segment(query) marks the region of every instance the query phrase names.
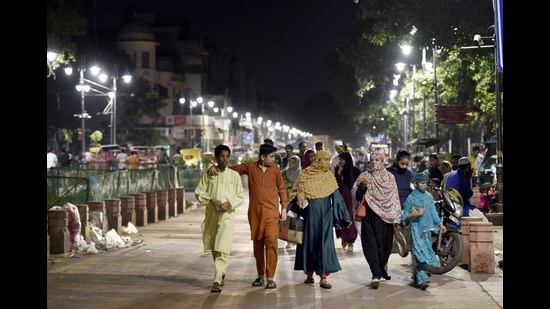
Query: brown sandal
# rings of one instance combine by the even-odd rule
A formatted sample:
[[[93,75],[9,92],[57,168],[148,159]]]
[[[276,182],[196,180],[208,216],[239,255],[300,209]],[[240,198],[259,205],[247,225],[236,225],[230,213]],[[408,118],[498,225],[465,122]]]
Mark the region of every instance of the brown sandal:
[[[331,289],[332,287],[332,285],[326,280],[328,279],[322,279],[320,282],[320,287],[326,289]]]

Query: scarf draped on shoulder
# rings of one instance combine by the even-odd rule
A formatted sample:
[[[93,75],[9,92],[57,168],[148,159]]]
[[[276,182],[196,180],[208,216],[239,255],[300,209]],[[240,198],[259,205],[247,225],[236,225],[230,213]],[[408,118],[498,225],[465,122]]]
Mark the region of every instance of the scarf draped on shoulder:
[[[375,160],[373,170],[367,172],[368,181],[367,190],[364,196],[364,198],[370,208],[384,221],[388,223],[400,223],[402,215],[397,185],[394,177],[384,166],[384,162]]]
[[[306,199],[314,199],[326,197],[334,193],[339,188],[334,175],[330,171],[330,152],[322,150],[317,152],[314,162],[308,167],[302,170],[293,186],[289,199],[291,202],[300,192],[304,193]],[[329,158],[328,162],[324,162],[322,158]]]

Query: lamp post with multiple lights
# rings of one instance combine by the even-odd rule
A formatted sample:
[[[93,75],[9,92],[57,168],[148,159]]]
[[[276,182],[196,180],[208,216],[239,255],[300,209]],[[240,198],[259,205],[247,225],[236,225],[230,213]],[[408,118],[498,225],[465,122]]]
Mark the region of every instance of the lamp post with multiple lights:
[[[106,109],[108,110],[110,106],[111,123],[110,138],[112,144],[116,144],[116,140],[117,104],[117,81],[119,77],[119,68],[120,64],[115,64],[114,66],[113,75],[109,77],[107,74],[100,74],[99,77],[100,81],[105,82],[108,78],[112,78],[112,88],[110,89],[102,85],[98,85],[100,86],[108,91],[107,94],[110,100],[108,105]],[[126,72],[122,76],[122,78],[125,83],[130,83],[133,77],[128,73],[128,69],[126,66]]]
[[[99,80],[102,82],[106,82],[108,78],[112,78],[112,88],[91,80],[85,78],[84,73],[86,70],[86,58],[89,54],[81,55],[78,71],[79,69],[79,81],[75,89],[80,92],[81,113],[73,116],[81,119],[81,139],[82,155],[84,156],[86,149],[86,125],[85,120],[92,117],[86,112],[85,105],[85,98],[88,92],[92,91],[102,96],[109,96],[109,102],[103,113],[105,114],[110,113],[111,115],[110,128],[110,139],[112,144],[116,144],[116,110],[117,88],[117,84],[119,64],[114,65],[113,75],[110,76],[106,74],[99,75]],[[101,70],[98,66],[93,66],[89,69],[93,76],[97,76]],[[133,79],[127,71],[122,77],[125,82],[128,83]],[[72,75],[72,67],[68,67],[64,69],[67,75]]]

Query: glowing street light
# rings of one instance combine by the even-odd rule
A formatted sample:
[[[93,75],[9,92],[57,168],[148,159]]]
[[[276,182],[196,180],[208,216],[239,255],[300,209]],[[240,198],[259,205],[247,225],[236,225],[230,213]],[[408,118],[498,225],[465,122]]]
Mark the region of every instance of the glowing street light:
[[[110,100],[107,108],[112,107],[111,116],[111,122],[110,139],[112,144],[116,144],[116,123],[117,115],[116,117],[117,109],[117,89],[118,69],[120,64],[115,64],[113,74],[110,78],[112,79],[112,85],[113,85],[111,89],[105,88],[110,91],[107,93]],[[123,81],[126,83],[130,83],[133,77],[126,71],[122,77]],[[109,77],[107,74],[103,73],[99,75],[100,81],[105,82]]]

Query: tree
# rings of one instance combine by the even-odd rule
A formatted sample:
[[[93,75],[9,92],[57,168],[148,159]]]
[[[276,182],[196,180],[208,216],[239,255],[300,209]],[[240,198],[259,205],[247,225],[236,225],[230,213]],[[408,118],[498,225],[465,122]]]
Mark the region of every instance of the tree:
[[[404,111],[402,106],[405,98],[426,98],[429,106],[434,106],[433,97],[433,73],[418,70],[415,79],[416,84],[415,91],[403,89],[395,100],[389,100],[389,92],[392,87],[392,77],[395,72],[394,66],[401,54],[400,46],[406,43],[419,47],[442,50],[437,57],[437,67],[438,103],[450,104],[457,103],[471,104],[472,122],[466,125],[457,125],[469,135],[483,124],[494,120],[494,77],[494,55],[485,50],[466,53],[459,48],[473,44],[473,34],[485,32],[493,22],[494,14],[491,1],[465,0],[466,1],[436,0],[417,1],[409,0],[374,0],[360,2],[361,12],[341,41],[339,46],[331,58],[331,84],[327,87],[344,113],[356,123],[356,131],[364,134],[384,132],[379,130],[383,130],[399,139],[400,117]],[[354,82],[341,78],[343,70],[353,71]],[[413,85],[412,75],[408,74],[402,81],[402,85]],[[435,119],[433,108],[428,110],[428,119]],[[413,112],[420,112],[419,107],[413,99]],[[413,132],[420,132],[419,127],[414,127]],[[417,68],[421,68],[420,59],[418,59]],[[418,76],[424,76],[424,80],[417,80]]]
[[[168,144],[169,142],[168,138],[162,134],[158,131],[151,128],[144,129],[146,130],[138,132],[131,133],[128,138],[129,141],[131,141],[131,144],[138,145],[161,145]]]
[[[103,138],[103,134],[101,131],[97,130],[93,132],[92,132],[90,136],[90,139],[92,143],[95,147],[99,147]]]
[[[69,129],[63,128],[62,130],[63,138],[64,142],[65,142],[63,147],[67,153],[70,153],[70,146],[72,142],[73,135],[73,131]]]
[[[47,47],[49,51],[55,51],[58,55],[55,61],[51,65],[52,71],[61,65],[66,64],[76,60],[76,46],[73,41],[73,37],[81,37],[86,34],[87,20],[80,12],[82,4],[80,0],[47,0]]]
[[[118,101],[123,103],[118,106],[120,115],[124,115],[124,119],[119,119],[124,126],[131,127],[138,125],[140,119],[144,116],[151,118],[154,124],[159,124],[161,121],[161,116],[158,110],[167,105],[159,98],[153,90],[149,82],[141,77],[132,78],[132,84],[131,86],[132,92],[125,95],[123,99]]]

